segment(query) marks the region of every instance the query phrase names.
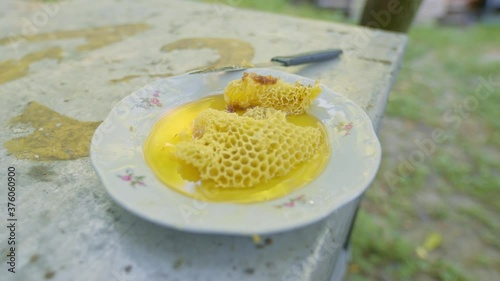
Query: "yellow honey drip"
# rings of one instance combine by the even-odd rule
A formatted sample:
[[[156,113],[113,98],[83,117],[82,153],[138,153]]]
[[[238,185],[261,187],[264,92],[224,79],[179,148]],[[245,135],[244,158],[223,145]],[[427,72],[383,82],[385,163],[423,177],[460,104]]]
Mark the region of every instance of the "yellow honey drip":
[[[176,144],[190,136],[185,135],[186,130],[201,111],[209,108],[224,110],[226,106],[223,95],[217,95],[204,98],[177,108],[163,116],[155,126],[144,144],[144,153],[146,161],[160,181],[176,191],[193,198],[205,201],[216,202],[251,203],[274,199],[284,196],[314,180],[323,170],[329,158],[330,150],[326,140],[326,133],[321,122],[311,115],[304,114],[295,116],[287,116],[287,121],[300,126],[310,126],[319,128],[322,134],[322,141],[317,154],[314,158],[295,167],[287,175],[274,178],[265,183],[258,184],[250,188],[240,189],[217,188],[209,182],[196,182],[199,177],[195,168],[180,162],[174,157],[172,152],[165,147],[165,143]]]

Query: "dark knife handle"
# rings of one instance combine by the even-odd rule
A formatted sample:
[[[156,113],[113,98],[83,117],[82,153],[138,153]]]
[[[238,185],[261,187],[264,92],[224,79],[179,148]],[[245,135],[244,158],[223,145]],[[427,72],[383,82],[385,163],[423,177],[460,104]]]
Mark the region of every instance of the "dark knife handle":
[[[272,62],[279,64],[283,66],[291,66],[309,63],[318,62],[329,60],[337,57],[342,54],[342,50],[338,49],[330,49],[328,50],[311,52],[294,55],[288,56],[278,56],[271,59]]]

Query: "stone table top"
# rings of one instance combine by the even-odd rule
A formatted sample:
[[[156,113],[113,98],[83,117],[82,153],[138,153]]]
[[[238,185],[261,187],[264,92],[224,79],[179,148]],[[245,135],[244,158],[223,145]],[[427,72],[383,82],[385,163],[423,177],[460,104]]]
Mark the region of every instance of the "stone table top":
[[[180,0],[162,1],[103,0],[96,2],[81,1],[25,1],[5,0],[0,11],[0,121],[2,146],[0,151],[2,219],[1,235],[0,280],[11,280],[339,280],[345,269],[346,253],[339,250],[344,246],[357,204],[356,200],[335,212],[329,218],[298,230],[262,237],[262,242],[254,243],[250,237],[194,234],[161,227],[140,219],[115,204],[108,196],[91,167],[88,156],[90,140],[95,129],[119,100],[154,80],[183,73],[194,68],[216,64],[235,64],[243,61],[264,62],[275,56],[340,47],[344,52],[342,59],[311,65],[275,69],[294,73],[318,80],[335,91],[348,97],[366,110],[376,127],[381,119],[389,92],[400,65],[407,40],[406,36],[358,27],[239,9],[229,5],[235,1],[220,1],[212,4]],[[8,229],[8,167],[13,167],[16,173],[15,208],[16,227],[15,232],[15,273],[9,272],[9,259]]]

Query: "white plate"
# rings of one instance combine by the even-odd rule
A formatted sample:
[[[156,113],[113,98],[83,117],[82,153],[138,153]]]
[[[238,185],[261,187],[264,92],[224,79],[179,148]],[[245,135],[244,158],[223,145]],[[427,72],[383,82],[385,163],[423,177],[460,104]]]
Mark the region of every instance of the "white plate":
[[[313,102],[309,112],[321,120],[326,127],[332,153],[323,173],[314,181],[284,197],[270,201],[250,204],[214,203],[198,201],[180,194],[164,185],[157,179],[144,160],[142,147],[154,124],[167,112],[179,106],[206,96],[220,93],[229,81],[241,78],[242,72],[230,72],[179,76],[158,80],[121,100],[113,109],[96,131],[92,139],[90,155],[92,163],[106,190],[116,202],[131,212],[143,218],[162,225],[193,232],[235,234],[246,235],[271,233],[289,230],[315,222],[329,215],[336,209],[362,194],[374,178],[381,160],[381,148],[369,118],[361,108],[348,99],[323,86],[321,95]],[[304,84],[314,84],[313,80],[295,75],[266,69],[249,69],[260,74],[278,76],[288,82],[299,81]]]

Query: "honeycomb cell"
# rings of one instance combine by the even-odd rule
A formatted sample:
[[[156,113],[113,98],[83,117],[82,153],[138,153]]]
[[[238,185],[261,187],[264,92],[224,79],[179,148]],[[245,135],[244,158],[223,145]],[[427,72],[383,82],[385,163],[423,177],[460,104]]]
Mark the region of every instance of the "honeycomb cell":
[[[257,157],[259,161],[263,162],[266,161],[266,160],[269,156],[263,153],[259,153]]]
[[[218,176],[219,172],[217,168],[213,167],[209,170],[209,174],[211,177],[215,177]]]
[[[274,174],[276,173],[276,167],[272,166],[270,166],[269,171],[269,173]]]
[[[247,177],[243,179],[242,184],[244,186],[251,186],[252,184],[252,180],[249,178]]]
[[[241,160],[242,165],[248,165],[249,161],[250,160],[246,157],[243,157]]]
[[[259,171],[254,169],[254,171],[253,169],[250,173],[253,178],[258,179],[260,175],[260,172]]]
[[[242,173],[245,174],[250,174],[252,169],[248,166],[243,166],[242,169]]]

